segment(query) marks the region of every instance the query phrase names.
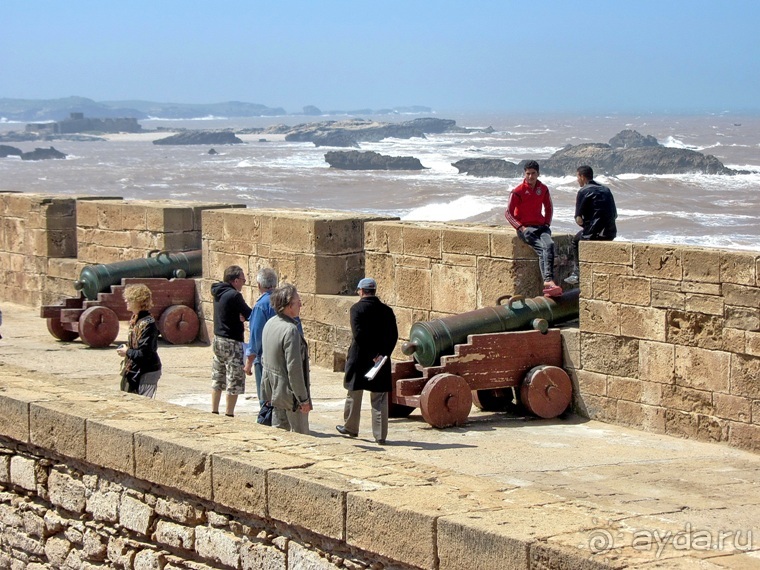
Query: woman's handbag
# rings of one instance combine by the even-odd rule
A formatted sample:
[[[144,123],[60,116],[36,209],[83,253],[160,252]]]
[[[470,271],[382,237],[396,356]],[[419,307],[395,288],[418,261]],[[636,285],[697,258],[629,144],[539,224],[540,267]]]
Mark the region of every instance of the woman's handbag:
[[[270,402],[265,402],[262,406],[258,415],[257,422],[260,424],[268,426],[272,426],[272,419],[273,407]]]

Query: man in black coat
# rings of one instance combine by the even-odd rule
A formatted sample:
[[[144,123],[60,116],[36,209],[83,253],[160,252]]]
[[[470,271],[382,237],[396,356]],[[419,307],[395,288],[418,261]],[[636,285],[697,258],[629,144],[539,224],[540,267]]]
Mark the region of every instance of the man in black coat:
[[[337,432],[352,437],[358,437],[363,390],[371,391],[372,429],[376,443],[385,445],[388,428],[389,394],[392,388],[391,377],[391,354],[395,347],[398,337],[398,332],[395,316],[391,308],[380,301],[376,295],[377,284],[373,278],[365,278],[359,281],[357,290],[361,298],[350,310],[350,317],[353,340],[348,352],[345,370],[344,387],[348,390],[344,408],[344,424],[336,426]],[[385,360],[371,380],[365,376],[374,366],[382,361],[385,356]]]

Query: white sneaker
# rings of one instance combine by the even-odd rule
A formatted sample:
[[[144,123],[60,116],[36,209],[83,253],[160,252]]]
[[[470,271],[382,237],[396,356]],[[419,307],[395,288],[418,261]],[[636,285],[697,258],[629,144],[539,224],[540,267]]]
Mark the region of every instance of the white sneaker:
[[[577,273],[573,273],[563,280],[565,281],[564,282],[569,284],[574,285],[579,283],[579,277]]]

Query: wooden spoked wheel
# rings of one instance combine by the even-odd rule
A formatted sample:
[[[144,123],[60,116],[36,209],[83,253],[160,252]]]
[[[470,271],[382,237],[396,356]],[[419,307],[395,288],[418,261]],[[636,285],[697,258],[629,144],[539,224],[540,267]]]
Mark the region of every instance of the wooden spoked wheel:
[[[442,373],[434,376],[424,387],[420,398],[420,407],[422,415],[426,422],[434,427],[441,428],[452,426],[464,425],[466,421],[472,406],[472,397],[470,388],[466,381],[460,376],[448,373]]]
[[[158,329],[164,339],[171,344],[186,344],[194,341],[197,337],[199,330],[199,320],[195,311],[190,307],[183,305],[174,305],[167,308],[161,315],[158,322]]]
[[[119,331],[119,319],[115,312],[107,307],[97,306],[86,309],[81,315],[78,322],[79,334],[83,342],[89,346],[95,348],[101,348],[109,345],[117,338]]]
[[[48,330],[52,336],[59,340],[68,342],[74,340],[79,336],[78,332],[63,328],[61,321],[59,317],[46,318]]]
[[[564,412],[570,404],[572,397],[572,383],[567,373],[561,368],[555,366],[541,365],[533,368],[527,373],[520,387],[520,400],[527,410],[542,418],[555,418]]]

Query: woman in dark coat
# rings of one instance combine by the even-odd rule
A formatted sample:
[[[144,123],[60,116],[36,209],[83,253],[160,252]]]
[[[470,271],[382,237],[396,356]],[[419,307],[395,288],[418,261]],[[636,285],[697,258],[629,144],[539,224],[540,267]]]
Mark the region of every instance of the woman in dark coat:
[[[154,318],[149,311],[152,306],[152,295],[150,289],[142,284],[127,286],[124,291],[124,297],[128,308],[133,314],[130,321],[127,345],[120,345],[117,349],[117,354],[124,358],[122,365],[122,373],[121,390],[153,398],[155,395],[162,368],[161,362],[157,352],[157,341],[159,332]]]
[[[361,299],[350,308],[351,325],[353,340],[348,352],[345,369],[344,386],[348,391],[344,408],[344,424],[335,427],[340,433],[354,437],[358,436],[362,397],[364,389],[371,392],[372,420],[372,431],[377,444],[385,444],[388,428],[388,395],[392,388],[391,377],[391,355],[399,338],[395,316],[391,308],[380,301],[375,294],[377,286],[374,279],[364,278],[359,282],[358,289]],[[371,381],[364,376],[384,357],[388,358]]]

